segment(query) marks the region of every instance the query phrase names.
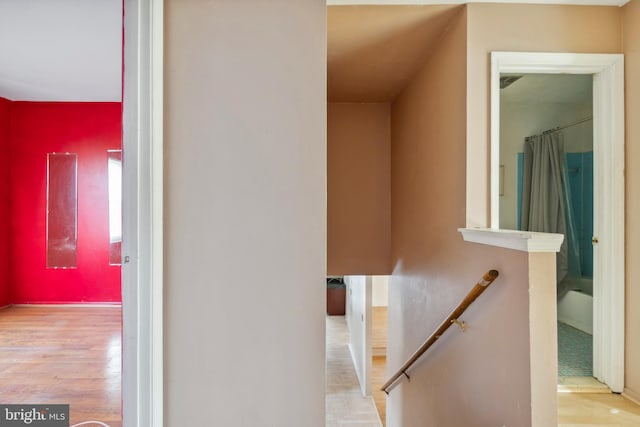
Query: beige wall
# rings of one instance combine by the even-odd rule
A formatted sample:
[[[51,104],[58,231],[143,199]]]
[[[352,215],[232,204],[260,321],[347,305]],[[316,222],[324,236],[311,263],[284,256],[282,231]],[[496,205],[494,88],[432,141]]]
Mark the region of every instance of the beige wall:
[[[468,4],[469,21],[468,30],[468,72],[467,126],[469,142],[466,159],[467,169],[467,225],[472,226],[489,226],[489,137],[490,131],[489,100],[490,51],[570,52],[583,53],[620,53],[622,45],[621,34],[621,9],[617,7],[601,7],[505,4]]]
[[[637,78],[640,73],[640,1],[632,0],[623,9],[625,67],[626,103],[626,222],[626,352],[625,380],[626,393],[640,401],[640,366],[637,362],[640,358],[640,309],[638,305],[640,301],[640,267],[637,261],[640,257],[640,225],[637,220],[640,210],[640,168],[637,161],[640,157],[640,122],[638,118],[640,114],[640,83]]]
[[[526,51],[596,53],[620,53],[622,48],[622,9],[615,7],[582,7],[574,6],[473,4],[468,6],[468,24],[467,125],[468,137],[467,166],[467,224],[485,226],[489,225],[489,119],[489,67],[491,51]],[[531,360],[532,380],[532,403],[534,407],[533,422],[539,425],[547,425],[550,420],[539,419],[540,414],[556,415],[549,410],[536,410],[535,408],[553,408],[553,402],[543,400],[545,395],[549,396],[556,373],[553,366],[537,356],[536,360]],[[548,318],[541,317],[539,310],[545,307],[536,304],[532,295],[531,308],[531,345],[551,350],[555,343],[555,328]],[[532,22],[545,22],[543,27],[531,27]],[[546,301],[552,307],[553,295],[549,295]],[[537,262],[529,267],[536,268]]]
[[[494,268],[500,271],[500,277],[462,317],[470,327],[464,334],[457,328],[450,329],[410,373],[411,382],[404,381],[392,390],[388,399],[387,425],[391,427],[444,426],[531,426],[530,371],[529,356],[528,257],[526,253],[468,243],[464,242],[457,228],[465,226],[466,94],[466,10],[454,20],[426,64],[392,106],[392,252],[393,272],[389,286],[388,371],[392,372],[406,360],[471,289],[487,270]]]
[[[190,426],[295,426],[324,427],[325,335],[326,131],[326,65],[325,2],[321,0],[224,1],[170,0],[165,2],[165,257],[165,426]]]
[[[327,126],[327,185],[328,189],[327,198],[327,274],[332,275],[382,275],[390,273],[390,107],[388,103],[330,103],[328,107]]]
[[[468,34],[469,46],[468,69],[478,72],[468,73],[468,120],[469,150],[467,154],[468,173],[467,184],[467,222],[476,225],[487,225],[489,217],[488,207],[489,101],[489,55],[491,51],[556,51],[594,53],[625,53],[626,71],[626,200],[627,210],[626,233],[626,296],[627,302],[625,372],[626,393],[640,400],[640,369],[634,361],[640,359],[640,328],[636,327],[640,322],[640,310],[635,309],[633,302],[640,299],[640,287],[635,285],[640,277],[640,269],[636,268],[633,262],[640,254],[640,229],[635,218],[640,207],[640,199],[637,194],[640,187],[640,174],[634,167],[634,159],[640,156],[640,125],[634,118],[640,110],[640,85],[634,78],[640,71],[640,31],[638,27],[640,20],[640,2],[633,0],[623,8],[605,7],[507,5],[473,4],[468,6],[469,21]],[[545,26],[534,33],[521,28],[531,28],[530,22],[546,22]]]

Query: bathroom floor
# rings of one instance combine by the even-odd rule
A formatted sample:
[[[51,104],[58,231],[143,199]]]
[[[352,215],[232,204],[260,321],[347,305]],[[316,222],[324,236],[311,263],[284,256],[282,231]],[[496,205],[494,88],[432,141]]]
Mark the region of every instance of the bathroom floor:
[[[563,377],[591,377],[593,374],[593,340],[592,336],[561,322],[558,322],[558,376]]]

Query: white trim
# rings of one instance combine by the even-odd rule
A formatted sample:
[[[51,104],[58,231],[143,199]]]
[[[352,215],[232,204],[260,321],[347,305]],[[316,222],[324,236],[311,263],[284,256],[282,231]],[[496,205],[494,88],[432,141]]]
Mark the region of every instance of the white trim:
[[[123,256],[127,261],[122,264],[123,338],[122,410],[124,427],[163,427],[163,319],[162,315],[163,271],[162,198],[163,194],[162,121],[163,0],[125,0],[124,26],[125,30],[123,118]]]
[[[640,406],[640,396],[637,394],[625,388],[624,392],[622,394],[623,397],[629,400],[635,404]]]
[[[594,258],[594,376],[618,393],[624,391],[624,328],[625,322],[624,257],[625,188],[624,175],[624,64],[621,54],[619,60],[601,72],[594,75],[594,228],[594,236],[598,237],[599,243],[593,246]]]
[[[499,77],[501,72],[594,74],[594,234],[600,241],[594,248],[594,376],[606,384],[615,392],[622,392],[624,388],[624,289],[625,283],[624,270],[624,57],[620,54],[532,53],[510,52],[492,52],[491,60],[491,227],[499,228],[499,131],[500,127],[499,100]]]
[[[351,358],[352,363],[355,368],[356,375],[360,388],[363,397],[367,397],[364,387],[365,382],[366,384],[366,376],[358,367],[360,366],[360,362],[357,357],[352,345],[351,340],[348,344],[349,351]],[[362,378],[364,374],[365,378]]]
[[[372,396],[372,359],[373,355],[372,350],[372,306],[372,282],[373,284],[372,276],[366,276],[365,281],[364,319],[364,360],[362,361],[364,369],[364,383],[361,383],[362,391],[364,396]]]
[[[375,410],[375,412],[377,416],[378,423],[378,427],[382,427],[383,425],[381,417],[377,407],[374,399],[373,396],[370,396],[366,398],[369,399]],[[385,400],[385,406],[386,404],[386,398]]]
[[[162,427],[164,415],[164,341],[163,324],[164,288],[163,284],[164,260],[163,242],[164,168],[164,147],[163,140],[164,118],[163,92],[164,82],[163,68],[164,64],[164,0],[153,0],[151,41],[152,59],[151,80],[152,84],[151,101],[152,112],[151,159],[151,169],[152,203],[151,210],[152,232],[152,311],[151,315],[152,321],[151,337],[152,341],[151,353],[152,359],[152,396],[151,421],[149,425],[153,427]]]
[[[528,252],[558,252],[564,237],[562,234],[548,233],[524,232],[520,231],[479,228],[461,228],[457,230],[462,233],[464,241]]]
[[[454,5],[474,3],[487,3],[487,0],[468,0],[466,1],[454,0],[366,0],[327,0],[327,6],[342,5],[447,5],[449,4]],[[505,4],[546,4],[569,5],[613,6],[623,6],[631,0],[492,0],[492,3]]]
[[[346,297],[345,318],[350,336],[348,345],[360,387],[361,392],[363,397],[371,396],[372,390],[372,281],[372,276],[344,276],[344,280],[346,285]],[[352,287],[351,278],[353,277],[364,278],[364,298],[362,302],[361,311],[362,318],[352,319]],[[362,336],[360,342],[354,342],[354,335],[357,339],[357,335],[352,332],[356,329],[362,331]],[[359,360],[358,352],[354,350],[353,344],[362,349]],[[358,322],[358,325],[353,325],[352,321]]]

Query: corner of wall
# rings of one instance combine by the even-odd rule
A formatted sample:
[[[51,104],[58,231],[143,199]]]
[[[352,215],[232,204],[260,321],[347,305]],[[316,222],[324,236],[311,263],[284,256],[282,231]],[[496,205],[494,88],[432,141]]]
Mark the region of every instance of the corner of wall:
[[[625,372],[625,393],[640,402],[640,367],[635,361],[640,359],[640,311],[636,302],[640,299],[640,268],[634,263],[628,261],[637,259],[640,255],[640,226],[636,220],[637,215],[640,210],[640,169],[634,160],[640,157],[640,122],[636,119],[640,113],[640,83],[636,77],[640,72],[640,17],[640,1],[632,0],[622,8],[623,38],[623,51],[625,55],[625,84],[626,136],[625,151],[626,163],[625,167],[626,207],[626,269],[625,273],[626,281],[626,304],[625,311],[626,315]]]
[[[529,358],[527,288],[527,259],[525,254],[497,248],[487,248],[463,241],[457,230],[465,225],[466,191],[468,179],[464,166],[468,157],[467,136],[468,50],[467,7],[450,24],[427,62],[397,98],[392,107],[392,250],[393,274],[389,288],[387,363],[392,369],[401,366],[464,297],[487,269],[499,269],[502,278],[465,313],[464,320],[475,328],[462,335],[451,328],[411,371],[411,381],[398,384],[388,398],[387,422],[391,425],[528,425],[531,418],[529,379]],[[510,405],[502,404],[507,400],[514,403]],[[419,400],[420,406],[410,404]]]
[[[10,271],[11,267],[11,252],[9,249],[9,236],[10,228],[9,217],[10,201],[9,197],[10,185],[9,165],[10,163],[10,149],[9,126],[11,101],[0,97],[0,227],[2,227],[2,232],[0,232],[0,308],[10,304],[11,300],[11,275]]]
[[[556,300],[556,255],[553,251],[543,253],[529,253],[529,349],[545,349],[545,351],[530,351],[531,408],[532,426],[537,427],[549,426],[557,423],[558,412],[557,403],[557,363],[557,314],[555,305],[547,302]]]

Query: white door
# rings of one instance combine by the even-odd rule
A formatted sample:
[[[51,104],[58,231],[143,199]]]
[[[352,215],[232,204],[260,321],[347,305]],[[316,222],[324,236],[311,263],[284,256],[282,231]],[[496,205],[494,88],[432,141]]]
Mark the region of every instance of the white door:
[[[500,75],[504,73],[593,74],[594,156],[594,236],[597,241],[594,248],[594,376],[607,385],[615,392],[622,392],[624,388],[624,317],[625,299],[624,254],[624,55],[616,54],[532,53],[524,52],[492,52],[491,101],[491,228],[499,228],[500,154]]]

